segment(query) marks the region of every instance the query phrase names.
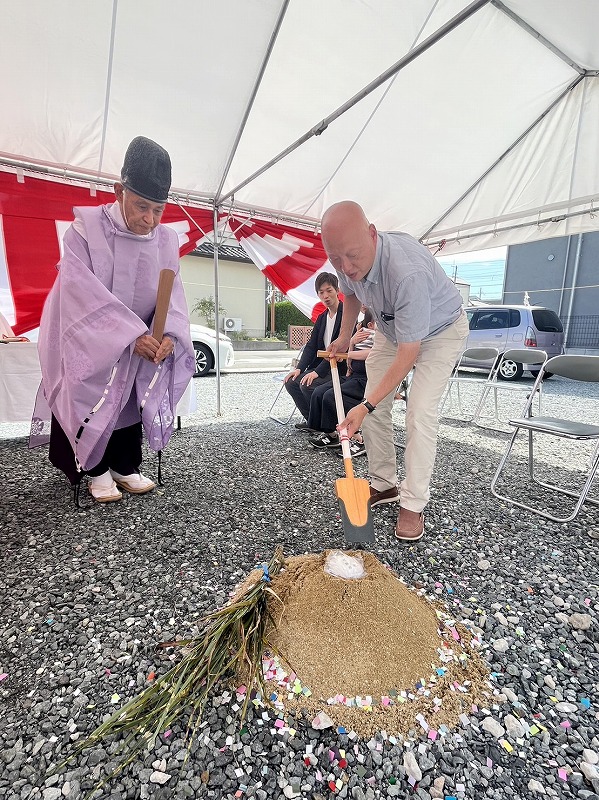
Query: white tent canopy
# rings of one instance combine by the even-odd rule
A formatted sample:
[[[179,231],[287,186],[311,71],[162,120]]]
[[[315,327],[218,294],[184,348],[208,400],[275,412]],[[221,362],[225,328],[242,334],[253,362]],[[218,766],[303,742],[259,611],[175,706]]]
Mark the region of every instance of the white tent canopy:
[[[235,0],[108,1],[28,0],[4,12],[0,34],[1,169],[44,165],[59,176],[111,177],[118,175],[127,143],[141,133],[167,147],[173,161],[173,191],[184,199],[315,224],[328,204],[343,199],[357,199],[380,230],[406,230],[431,245],[445,241],[444,254],[591,230],[599,227],[599,59],[599,3],[593,0],[508,0],[504,2],[445,0]]]

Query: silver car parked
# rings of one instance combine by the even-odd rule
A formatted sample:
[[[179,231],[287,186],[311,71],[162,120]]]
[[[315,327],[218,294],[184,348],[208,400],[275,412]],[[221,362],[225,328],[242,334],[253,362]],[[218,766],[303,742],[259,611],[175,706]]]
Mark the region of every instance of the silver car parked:
[[[553,310],[537,306],[513,305],[499,305],[495,306],[468,307],[465,309],[468,319],[470,331],[465,348],[480,347],[496,347],[500,354],[509,349],[524,348],[537,348],[546,351],[549,358],[564,353],[564,333],[561,321]],[[503,361],[498,376],[504,380],[517,380],[523,375],[523,365],[508,361]],[[478,362],[468,359],[464,362],[464,366],[488,369],[492,366],[491,362]],[[535,376],[540,371],[536,368],[529,371]]]

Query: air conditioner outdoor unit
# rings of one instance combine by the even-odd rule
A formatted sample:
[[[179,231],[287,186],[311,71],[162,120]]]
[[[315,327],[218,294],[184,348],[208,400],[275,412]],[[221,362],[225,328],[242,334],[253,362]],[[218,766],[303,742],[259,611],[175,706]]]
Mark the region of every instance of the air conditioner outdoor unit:
[[[223,326],[225,331],[242,331],[242,319],[240,318],[224,317]]]

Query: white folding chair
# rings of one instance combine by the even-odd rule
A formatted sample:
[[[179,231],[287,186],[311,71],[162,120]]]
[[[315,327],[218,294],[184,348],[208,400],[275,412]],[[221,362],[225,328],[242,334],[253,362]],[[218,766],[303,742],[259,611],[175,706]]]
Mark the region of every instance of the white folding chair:
[[[268,413],[270,419],[282,425],[287,425],[291,420],[295,414],[297,408],[291,397],[287,392],[285,388],[284,378],[289,373],[281,373],[273,376],[273,381],[281,382],[280,387],[273,401]],[[275,414],[274,409],[282,395],[290,400],[293,404],[291,411],[287,417],[280,417]],[[297,356],[291,360],[290,369],[296,368],[300,360],[304,348],[302,347],[298,352]]]
[[[519,383],[506,382],[502,375],[510,376],[522,373],[520,367],[528,368],[532,365],[542,367],[548,359],[545,351],[534,348],[507,349],[501,356],[496,366],[492,380],[486,382],[471,422],[481,427],[489,427],[481,425],[481,418],[490,416],[483,413],[486,402],[492,391],[494,400],[494,409],[495,413],[493,419],[502,422],[499,411],[498,393],[503,392],[511,393],[518,392],[532,393],[533,389],[530,385]],[[542,383],[535,382],[534,393],[538,401],[538,413],[541,414]],[[503,421],[507,424],[507,420]]]
[[[453,391],[455,390],[457,401],[457,412],[460,418],[470,421],[475,417],[480,405],[480,399],[486,388],[495,378],[499,362],[499,350],[494,347],[477,347],[464,350],[457,362],[450,377],[439,407],[439,416],[452,416],[451,413],[444,413],[445,406],[449,400],[449,411],[453,406]],[[461,375],[460,371],[469,365],[463,362],[469,360],[480,362],[491,362],[490,370],[486,378]],[[474,412],[467,417],[463,410],[460,390],[460,386],[468,386],[474,389]]]
[[[515,429],[491,483],[491,491],[494,496],[509,503],[559,523],[569,522],[574,519],[585,502],[599,506],[599,500],[588,496],[599,465],[599,445],[595,447],[586,471],[586,476],[582,488],[576,491],[537,478],[534,471],[534,434],[542,434],[573,441],[599,441],[599,424],[581,423],[576,420],[546,416],[534,416],[532,412],[534,403],[535,391],[530,395],[520,418],[508,420]],[[497,491],[496,487],[520,431],[528,432],[528,479],[525,485],[521,483],[519,488],[526,498],[530,490],[530,481],[549,490],[575,498],[576,502],[572,511],[566,516],[557,516],[544,508],[534,507],[521,499],[516,499]],[[575,355],[560,355],[547,360],[541,369],[535,383],[535,390],[542,381],[544,373],[548,372],[571,380],[595,383],[599,383],[599,356]]]
[[[269,410],[269,414],[268,415],[270,419],[282,425],[288,424],[291,420],[296,412],[297,408],[290,395],[286,392],[284,378],[287,373],[282,373],[277,375],[273,376],[273,381],[280,381],[281,385],[277,393]],[[288,416],[281,418],[274,413],[274,410],[282,394],[289,399],[293,406]]]

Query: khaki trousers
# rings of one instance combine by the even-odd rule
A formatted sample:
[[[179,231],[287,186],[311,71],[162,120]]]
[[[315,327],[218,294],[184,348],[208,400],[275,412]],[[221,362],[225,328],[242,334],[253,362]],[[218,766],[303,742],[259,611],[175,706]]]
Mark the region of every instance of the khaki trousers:
[[[410,511],[421,512],[430,498],[430,481],[435,461],[438,427],[438,407],[452,371],[468,333],[467,317],[463,313],[455,323],[428,341],[423,341],[415,364],[406,411],[406,444],[404,460],[405,477],[400,486],[400,505]],[[393,391],[388,396],[378,403],[376,410],[365,418],[362,427],[367,452],[371,484],[378,492],[397,486],[397,468],[392,419]],[[367,382],[365,397],[378,384],[396,356],[398,348],[377,330],[373,347],[366,360]]]

